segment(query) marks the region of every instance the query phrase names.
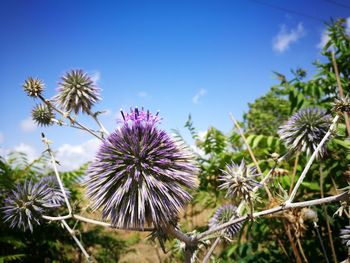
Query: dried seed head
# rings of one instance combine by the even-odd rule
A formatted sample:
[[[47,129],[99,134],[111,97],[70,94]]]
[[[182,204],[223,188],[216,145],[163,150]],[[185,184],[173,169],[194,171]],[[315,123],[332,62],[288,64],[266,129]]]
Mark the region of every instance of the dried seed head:
[[[192,189],[196,187],[196,176],[197,170],[188,151],[169,137],[167,133],[157,128],[156,123],[151,117],[147,118],[147,112],[132,109],[129,115],[123,113],[124,120],[123,125],[104,140],[93,162],[89,168],[86,183],[88,196],[92,201],[93,209],[102,208],[102,215],[104,219],[110,219],[114,226],[122,228],[141,228],[152,224],[157,228],[162,228],[172,222],[176,222],[179,213],[191,198],[186,188]],[[128,117],[136,114],[135,118]]]
[[[256,171],[256,167],[247,167],[243,158],[240,165],[236,165],[233,161],[231,165],[226,165],[226,170],[223,171],[223,176],[219,177],[219,181],[224,182],[218,187],[221,189],[227,189],[226,197],[235,197],[242,198],[247,201],[250,201],[253,190],[255,186],[261,186],[254,178],[260,175]]]
[[[341,114],[345,112],[350,113],[350,102],[349,98],[345,97],[347,98],[334,99],[336,100],[334,101],[332,111],[338,114]]]
[[[317,222],[318,220],[318,216],[316,211],[310,208],[306,208],[306,207],[301,210],[301,214],[304,221],[308,221],[308,220],[313,222]]]
[[[32,111],[32,117],[35,123],[40,126],[49,126],[53,124],[53,120],[55,117],[55,116],[52,110],[45,104],[37,104]]]
[[[23,86],[25,92],[26,92],[28,96],[36,98],[37,97],[41,94],[44,88],[44,85],[42,81],[38,79],[35,79],[31,77],[29,77],[25,82]]]
[[[93,105],[100,100],[100,89],[96,87],[92,79],[85,73],[81,70],[73,70],[66,73],[62,78],[59,84],[58,93],[55,97],[55,99],[60,107],[64,110],[68,112],[72,111],[76,114],[81,111],[83,113],[89,113]]]
[[[316,108],[307,108],[301,110],[296,113],[282,126],[280,128],[278,132],[282,140],[287,147],[292,152],[305,152],[309,155],[315,150],[323,138],[326,134],[332,122],[332,117],[322,109]],[[325,145],[319,150],[318,157],[322,157],[327,149]]]

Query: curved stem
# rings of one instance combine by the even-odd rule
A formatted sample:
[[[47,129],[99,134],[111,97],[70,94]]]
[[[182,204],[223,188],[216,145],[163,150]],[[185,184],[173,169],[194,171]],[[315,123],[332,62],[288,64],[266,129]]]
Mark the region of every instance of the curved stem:
[[[335,125],[339,118],[339,115],[336,115],[333,120],[332,123],[329,128],[328,131],[323,138],[320,143],[315,150],[308,161],[304,169],[295,186],[286,203],[287,204],[291,203],[294,199],[298,189],[303,181],[305,177],[313,162],[321,148],[324,144],[328,138],[331,134]]]
[[[40,95],[37,96],[49,107],[55,111],[63,116],[63,117],[68,119],[72,124],[75,124],[81,128],[81,129],[86,131],[95,137],[101,140],[103,140],[103,138],[102,138],[90,129],[85,126],[74,119],[68,114],[57,108],[50,100],[46,100],[45,98]]]
[[[343,192],[343,193],[333,196],[317,199],[313,200],[294,203],[291,203],[282,205],[269,209],[258,212],[253,213],[253,218],[256,218],[276,213],[281,211],[290,209],[295,208],[299,208],[309,206],[335,202],[343,200],[349,196],[349,192]],[[247,220],[249,217],[246,215],[243,216],[235,219],[228,222],[212,228],[202,233],[201,233],[194,237],[194,241],[197,241],[202,239],[214,233],[222,230],[234,224]]]
[[[221,237],[217,237],[213,244],[210,248],[203,260],[202,263],[206,263],[209,262],[210,258],[216,247],[219,243],[221,239]]]
[[[81,250],[88,262],[92,262],[89,255],[79,240],[76,236],[74,230],[72,230],[66,222],[67,221],[63,220],[61,221],[64,226],[72,237],[77,244],[78,246]]]

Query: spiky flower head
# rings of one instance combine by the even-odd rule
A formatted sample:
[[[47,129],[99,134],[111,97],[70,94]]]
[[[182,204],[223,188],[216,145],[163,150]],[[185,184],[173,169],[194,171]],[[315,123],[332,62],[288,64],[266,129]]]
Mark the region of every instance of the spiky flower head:
[[[237,207],[233,205],[223,205],[216,210],[214,214],[210,219],[208,224],[210,229],[225,223],[233,219],[238,218]],[[242,226],[242,223],[237,223],[230,226],[225,229],[225,236],[231,239],[239,232]]]
[[[223,182],[219,187],[221,189],[227,189],[226,197],[233,197],[242,198],[247,201],[249,201],[253,192],[254,187],[260,186],[259,182],[255,181],[255,177],[261,175],[256,172],[256,167],[247,167],[244,160],[243,158],[240,165],[235,164],[233,161],[231,165],[226,165],[226,170],[223,170],[223,175],[219,177],[219,180]]]
[[[76,114],[81,111],[83,113],[89,113],[93,105],[100,100],[100,90],[95,84],[91,77],[82,70],[73,70],[68,72],[61,78],[61,82],[59,84],[58,93],[55,98],[59,106],[64,110],[68,112],[74,111],[75,115]]]
[[[21,229],[25,231],[29,229],[33,233],[33,226],[40,225],[41,217],[43,213],[49,209],[59,206],[52,202],[52,191],[46,183],[39,181],[38,183],[34,183],[30,179],[29,181],[25,181],[23,185],[19,184],[14,189],[4,201],[5,206],[3,207],[4,217],[4,222],[9,222],[12,229],[16,227]]]
[[[285,124],[280,127],[278,132],[281,138],[285,145],[289,148],[290,152],[306,152],[308,155],[314,151],[328,131],[332,121],[331,115],[327,114],[325,110],[316,107],[314,108],[309,108],[301,109],[290,118]],[[322,157],[326,151],[326,147],[324,145],[318,153],[318,157]]]
[[[343,243],[348,247],[350,247],[350,226],[345,226],[345,229],[341,229],[340,234],[340,238],[341,238]]]
[[[65,203],[64,196],[61,190],[58,182],[56,176],[45,176],[40,179],[39,183],[44,184],[46,184],[49,189],[51,192],[51,200],[50,202],[56,207],[61,206]],[[64,190],[68,198],[69,198],[70,194],[70,192],[68,189],[64,187]]]
[[[348,97],[344,97],[346,98],[335,99],[334,103],[333,104],[332,111],[338,114],[341,114],[345,112],[350,113],[350,101]]]
[[[44,85],[42,81],[38,79],[35,79],[31,77],[30,76],[27,80],[26,78],[24,85],[23,83],[23,88],[25,92],[26,92],[28,96],[36,98],[37,97],[41,94],[44,88]]]
[[[55,116],[52,110],[45,104],[39,104],[35,106],[32,111],[32,118],[37,125],[42,126],[49,126],[53,124],[53,120]]]
[[[196,176],[197,170],[188,151],[174,140],[164,131],[157,127],[158,117],[143,110],[134,108],[127,115],[122,112],[123,120],[122,126],[104,140],[93,162],[88,169],[88,176],[86,181],[88,197],[92,200],[92,209],[102,208],[102,215],[104,219],[110,219],[113,225],[120,228],[141,228],[153,224],[157,229],[177,220],[178,214],[184,207],[191,197],[186,189],[194,189],[196,185]]]

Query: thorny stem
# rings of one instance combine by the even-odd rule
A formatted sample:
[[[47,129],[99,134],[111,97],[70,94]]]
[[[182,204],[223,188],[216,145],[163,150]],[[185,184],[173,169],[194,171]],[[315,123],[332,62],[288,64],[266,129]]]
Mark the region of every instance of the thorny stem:
[[[216,247],[219,243],[221,239],[221,237],[217,237],[213,244],[210,248],[208,252],[204,258],[202,262],[202,263],[206,263],[209,262],[211,256]]]
[[[262,175],[263,174],[258,163],[252,150],[240,126],[234,117],[232,113],[229,113],[230,117],[236,128],[242,138],[243,141],[246,146],[249,153],[260,175]],[[270,201],[272,198],[272,196],[269,190],[265,184],[264,187]]]
[[[88,116],[89,115],[94,119],[98,126],[99,126],[102,138],[106,135],[107,135],[108,137],[109,133],[102,123],[98,118],[97,113],[94,113],[89,110],[88,112]]]
[[[53,122],[60,126],[64,126],[73,128],[81,130],[85,130],[84,129],[80,127],[73,124],[69,124],[62,121],[56,119],[52,119]],[[96,133],[98,133],[98,131],[90,129],[92,131]]]
[[[51,160],[55,175],[57,179],[60,189],[62,193],[70,216],[72,213],[72,209],[70,204],[61,179],[57,168],[56,161],[56,160],[53,154],[49,145],[49,143],[45,137],[44,133],[43,135],[42,133],[42,139],[45,144],[47,148],[47,150],[51,158]]]
[[[117,228],[112,225],[112,224],[105,222],[88,218],[85,217],[80,215],[74,214],[70,214],[72,215],[60,216],[55,217],[43,215],[42,218],[49,221],[59,221],[72,218],[75,219],[76,219],[82,222],[90,223],[95,225],[99,225],[105,227],[115,228],[121,230],[149,232],[154,230],[154,228],[126,228],[128,229],[121,228]]]
[[[334,52],[332,52],[332,61],[335,73],[338,89],[340,97],[340,98],[344,98],[344,94],[340,79],[339,74],[338,68]],[[350,135],[350,123],[349,119],[348,114],[347,112],[344,112],[344,116],[347,130],[348,134],[349,137]]]
[[[315,150],[308,161],[304,169],[295,186],[290,196],[286,202],[286,205],[290,204],[294,199],[298,189],[303,181],[315,158],[321,148],[331,134],[335,125],[339,118],[339,115],[336,115],[333,120],[332,123],[329,128],[328,131],[323,138],[320,143]]]
[[[76,236],[74,230],[72,230],[66,222],[67,221],[63,220],[61,221],[64,226],[72,237],[77,244],[78,246],[81,250],[88,262],[92,262],[89,255],[79,240]]]
[[[349,192],[343,192],[343,193],[336,195],[328,197],[307,201],[292,203],[285,204],[269,209],[253,213],[253,218],[256,218],[268,215],[295,208],[300,208],[309,206],[318,205],[335,202],[343,200],[349,196]],[[194,237],[194,240],[198,241],[214,233],[222,230],[234,224],[247,220],[250,216],[245,215],[240,217],[212,228],[202,233],[201,233]]]
[[[37,96],[49,107],[60,114],[65,118],[66,118],[73,124],[75,124],[95,137],[101,140],[103,140],[103,138],[102,138],[90,129],[85,126],[77,121],[68,114],[57,108],[51,101],[44,98],[43,96],[39,95]]]

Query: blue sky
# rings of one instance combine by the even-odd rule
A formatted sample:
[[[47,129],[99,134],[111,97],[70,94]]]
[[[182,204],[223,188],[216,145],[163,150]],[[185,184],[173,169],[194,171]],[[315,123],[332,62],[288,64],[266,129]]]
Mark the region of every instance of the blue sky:
[[[274,0],[186,1],[37,1],[6,0],[1,2],[0,17],[0,84],[1,96],[0,111],[0,154],[12,149],[22,150],[35,157],[42,149],[39,132],[44,131],[48,137],[54,141],[53,147],[57,150],[62,162],[67,161],[67,169],[90,158],[97,145],[88,135],[75,130],[57,127],[47,128],[35,128],[30,120],[30,112],[35,102],[24,94],[21,87],[27,76],[40,77],[46,84],[45,96],[50,97],[54,95],[60,78],[67,70],[81,68],[93,76],[102,90],[103,101],[96,106],[95,110],[107,109],[109,113],[102,118],[109,130],[115,129],[117,112],[122,108],[133,106],[144,106],[154,111],[160,109],[165,129],[182,128],[190,112],[198,130],[203,131],[212,125],[226,132],[232,127],[227,113],[232,112],[239,120],[248,108],[247,104],[265,93],[276,82],[272,70],[288,74],[291,68],[302,67],[313,73],[311,62],[319,58],[319,47],[325,26],[321,21],[328,21],[332,17],[349,17],[350,4],[345,1],[310,0],[280,1]],[[94,124],[84,116],[80,120],[89,125]]]

